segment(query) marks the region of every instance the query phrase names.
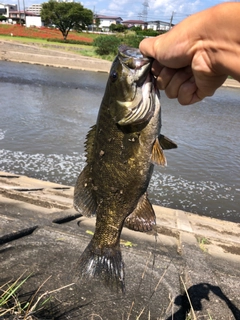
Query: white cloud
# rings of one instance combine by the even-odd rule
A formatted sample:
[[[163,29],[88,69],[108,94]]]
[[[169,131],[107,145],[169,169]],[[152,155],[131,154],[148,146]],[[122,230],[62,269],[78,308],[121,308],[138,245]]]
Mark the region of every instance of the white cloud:
[[[148,0],[148,9],[147,7],[148,17],[147,15],[148,20],[157,20],[170,21],[171,16],[174,11],[174,16],[173,23],[177,23],[187,16],[203,9],[221,2],[226,2],[227,0],[168,0]],[[123,20],[132,19],[142,19],[139,14],[143,12],[144,6],[143,7],[144,0],[114,0],[110,1],[104,0],[87,0],[85,1],[80,1],[83,6],[95,12],[95,13],[113,16],[119,16],[123,18]],[[37,3],[47,2],[49,0],[25,0],[26,8],[32,4]],[[17,0],[8,0],[8,3],[17,3]],[[20,0],[21,9],[23,0]]]

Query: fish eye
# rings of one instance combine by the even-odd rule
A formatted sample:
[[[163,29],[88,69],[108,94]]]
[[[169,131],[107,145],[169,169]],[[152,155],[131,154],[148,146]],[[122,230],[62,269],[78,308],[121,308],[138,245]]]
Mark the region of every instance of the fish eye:
[[[112,82],[115,82],[116,81],[118,77],[118,73],[115,71],[113,71],[110,76]]]

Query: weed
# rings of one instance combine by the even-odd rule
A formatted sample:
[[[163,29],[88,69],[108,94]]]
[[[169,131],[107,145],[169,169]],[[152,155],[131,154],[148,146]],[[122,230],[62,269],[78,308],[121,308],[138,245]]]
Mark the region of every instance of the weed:
[[[20,290],[24,284],[31,276],[31,274],[23,279],[23,273],[17,280],[12,283],[10,281],[4,284],[0,288],[0,316],[4,316],[17,315],[18,319],[29,320],[33,320],[33,315],[42,310],[45,305],[50,302],[51,298],[52,298],[51,294],[61,290],[74,284],[73,283],[57,289],[51,291],[47,291],[40,295],[39,296],[39,291],[50,278],[50,277],[45,280],[39,287],[35,293],[31,296],[30,301],[21,302],[18,297]]]
[[[210,244],[210,242],[207,238],[203,237],[197,237],[197,239],[199,246],[202,251],[207,252],[207,250],[206,245]]]

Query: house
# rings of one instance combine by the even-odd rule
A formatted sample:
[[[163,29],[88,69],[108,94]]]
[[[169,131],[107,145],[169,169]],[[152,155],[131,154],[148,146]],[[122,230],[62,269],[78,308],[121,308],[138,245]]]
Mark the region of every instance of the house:
[[[152,29],[156,31],[167,31],[171,29],[171,28],[175,25],[171,24],[171,27],[169,22],[166,22],[158,20],[156,21],[148,21],[147,24],[147,29]]]
[[[140,28],[145,29],[147,26],[147,22],[146,22],[142,20],[125,20],[127,21],[123,21],[122,24],[129,28],[136,27],[142,27]]]
[[[34,12],[30,12],[27,10],[19,10],[17,5],[4,4],[0,3],[0,15],[6,16],[8,24],[9,23],[13,23],[11,24],[20,23],[18,22],[24,23],[27,27],[34,26],[41,27],[43,24],[41,20],[41,17],[36,15]]]
[[[17,6],[16,4],[12,4],[14,5],[0,3],[0,15],[2,15],[6,17],[7,18],[9,18],[9,12],[13,10],[17,10]]]
[[[122,22],[122,18],[118,16],[111,16],[99,15],[95,14],[94,17],[93,22],[96,26],[96,19],[99,19],[100,25],[99,23],[99,28],[100,28],[104,31],[109,31],[109,28],[111,24],[121,24]]]
[[[21,20],[24,23],[26,23],[26,18],[29,16],[34,16],[36,15],[27,11],[19,10],[10,10],[9,12],[8,21],[12,23],[17,23]]]

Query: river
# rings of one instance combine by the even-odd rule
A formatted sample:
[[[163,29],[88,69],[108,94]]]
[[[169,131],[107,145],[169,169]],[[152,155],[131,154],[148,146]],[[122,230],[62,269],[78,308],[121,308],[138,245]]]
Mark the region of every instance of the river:
[[[107,80],[107,74],[0,61],[0,170],[74,186],[78,175],[84,166],[85,159],[84,152],[84,145],[85,137],[90,127],[96,122],[96,118]],[[165,152],[168,163],[167,168],[156,167],[149,187],[149,196],[153,204],[179,209],[203,215],[240,223],[240,157],[239,153],[240,131],[240,90],[232,88],[220,88],[213,97],[206,98],[200,103],[189,106],[180,106],[176,100],[170,100],[161,92],[162,118],[162,133],[178,143],[178,149],[170,150]]]

